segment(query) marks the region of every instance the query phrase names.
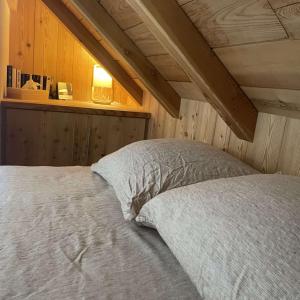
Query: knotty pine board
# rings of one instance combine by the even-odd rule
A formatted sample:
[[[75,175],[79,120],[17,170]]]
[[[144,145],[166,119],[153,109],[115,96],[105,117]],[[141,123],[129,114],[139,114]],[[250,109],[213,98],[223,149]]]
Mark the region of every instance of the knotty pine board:
[[[145,105],[145,110],[151,112],[152,116],[149,125],[148,138],[163,138],[167,137],[189,139],[204,142],[215,146],[227,152],[251,165],[262,172],[267,173],[273,173],[281,170],[285,174],[295,175],[300,176],[300,120],[274,115],[263,113],[259,113],[256,131],[253,144],[239,139],[234,134],[208,103],[184,99],[182,100],[180,118],[179,120],[174,119],[168,115],[165,111],[151,95],[147,94],[144,99]]]
[[[281,41],[269,42],[239,46],[220,48],[214,49],[217,55],[225,65],[229,71],[241,86],[266,88],[300,90],[300,55],[300,40],[285,40]]]
[[[86,101],[91,100],[91,89],[93,73],[93,66],[98,63],[86,50],[80,43],[52,13],[40,0],[18,0],[18,10],[12,12],[10,28],[10,63],[25,72],[32,73],[50,75],[54,77],[55,81],[70,81],[73,85],[73,96],[74,100]],[[137,105],[135,101],[118,82],[114,81],[113,85],[114,87],[112,94],[117,96],[113,99],[122,104],[128,104],[133,107]]]
[[[206,39],[211,47],[221,47],[267,41],[278,40],[287,38],[286,34],[274,12],[266,0],[222,0],[218,1],[204,0],[193,0],[181,6],[183,9]]]

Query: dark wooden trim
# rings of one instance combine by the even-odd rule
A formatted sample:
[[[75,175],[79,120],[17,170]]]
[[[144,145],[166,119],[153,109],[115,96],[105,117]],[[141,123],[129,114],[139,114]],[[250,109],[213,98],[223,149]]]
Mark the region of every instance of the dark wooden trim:
[[[138,85],[128,74],[121,66],[117,61],[113,59],[109,53],[73,14],[60,0],[42,0],[47,6],[64,24],[77,38],[86,48],[107,70],[127,91],[138,103],[142,105],[143,101],[143,91]]]
[[[21,102],[11,102],[8,100],[2,100],[1,103],[1,107],[4,112],[6,108],[18,109],[31,110],[48,111],[57,112],[74,113],[92,115],[114,116],[117,117],[141,118],[147,119],[151,118],[151,114],[146,112],[139,112],[118,110],[114,110],[99,108],[71,107],[73,106],[63,106],[52,104],[29,103]]]

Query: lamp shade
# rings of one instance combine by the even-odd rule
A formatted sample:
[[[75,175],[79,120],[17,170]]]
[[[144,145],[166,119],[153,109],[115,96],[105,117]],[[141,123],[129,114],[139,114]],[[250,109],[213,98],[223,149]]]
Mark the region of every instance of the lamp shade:
[[[108,88],[112,88],[112,78],[106,71],[106,70],[99,65],[95,65],[94,67],[93,80],[93,87]]]

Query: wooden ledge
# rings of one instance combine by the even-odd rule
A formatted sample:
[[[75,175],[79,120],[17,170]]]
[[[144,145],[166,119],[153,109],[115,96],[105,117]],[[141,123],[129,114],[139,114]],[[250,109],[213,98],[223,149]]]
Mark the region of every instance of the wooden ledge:
[[[0,101],[1,107],[8,108],[20,109],[37,110],[44,111],[61,112],[74,113],[96,115],[123,117],[139,118],[150,119],[152,114],[146,112],[140,111],[133,108],[127,106],[117,105],[104,105],[96,104],[92,102],[76,101],[52,100],[22,100],[8,99],[4,99]]]

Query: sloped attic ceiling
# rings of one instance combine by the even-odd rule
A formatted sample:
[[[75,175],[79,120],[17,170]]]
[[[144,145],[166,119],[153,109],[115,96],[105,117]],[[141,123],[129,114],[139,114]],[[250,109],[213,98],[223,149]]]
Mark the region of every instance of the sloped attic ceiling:
[[[209,44],[259,110],[269,112],[294,116],[299,116],[300,105],[298,99],[300,84],[299,76],[300,72],[300,61],[297,55],[292,55],[299,52],[299,41],[296,42],[299,18],[295,12],[299,7],[297,3],[290,5],[289,0],[271,0],[272,8],[266,0],[222,0],[218,1],[202,0],[177,0],[178,3],[206,39]],[[183,98],[205,101],[206,99],[202,92],[189,78],[173,57],[169,55],[164,46],[156,39],[147,26],[133,9],[129,5],[126,0],[99,0],[98,2],[113,18],[124,32],[135,44],[162,75],[179,94]],[[68,7],[94,35],[98,36],[98,40],[119,63],[123,66],[133,79],[140,83],[137,74],[117,52],[94,29],[75,8],[70,0],[62,0]]]

